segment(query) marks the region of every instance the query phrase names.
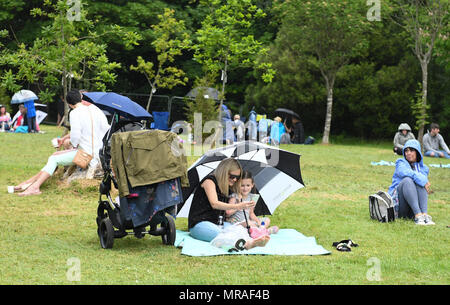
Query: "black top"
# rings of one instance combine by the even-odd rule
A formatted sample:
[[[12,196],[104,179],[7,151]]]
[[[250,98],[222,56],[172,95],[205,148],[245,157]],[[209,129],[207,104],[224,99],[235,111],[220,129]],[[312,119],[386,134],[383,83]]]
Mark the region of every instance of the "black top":
[[[190,209],[188,219],[188,226],[190,230],[193,227],[198,223],[202,221],[208,221],[218,225],[219,216],[225,214],[223,210],[217,210],[212,208],[204,189],[201,185],[205,180],[209,179],[213,181],[216,187],[216,191],[218,196],[218,200],[224,202],[228,202],[228,197],[221,193],[215,175],[209,175],[202,180],[195,191],[194,195]]]

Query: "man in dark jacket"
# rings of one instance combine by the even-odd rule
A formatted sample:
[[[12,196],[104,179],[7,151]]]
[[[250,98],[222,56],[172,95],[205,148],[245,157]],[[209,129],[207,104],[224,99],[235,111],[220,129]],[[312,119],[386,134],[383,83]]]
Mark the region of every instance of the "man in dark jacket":
[[[304,131],[303,125],[299,119],[295,117],[292,117],[292,121],[293,135],[291,139],[291,142],[294,144],[302,144],[305,142]]]

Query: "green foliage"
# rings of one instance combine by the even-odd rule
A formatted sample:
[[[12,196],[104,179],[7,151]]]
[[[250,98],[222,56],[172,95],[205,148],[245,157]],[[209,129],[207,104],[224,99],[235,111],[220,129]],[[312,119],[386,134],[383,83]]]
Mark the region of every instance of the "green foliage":
[[[212,121],[217,119],[219,113],[218,109],[215,99],[205,98],[205,88],[212,87],[212,81],[207,78],[209,77],[205,77],[200,79],[197,79],[195,87],[199,89],[196,97],[194,100],[190,99],[186,99],[184,108],[187,114],[187,121],[192,124],[194,124],[194,117],[195,113],[201,114],[203,124],[208,121]],[[203,134],[203,140],[210,134]]]
[[[64,1],[45,1],[43,8],[35,8],[30,11],[32,16],[48,18],[52,22],[43,27],[40,37],[36,38],[32,46],[27,46],[23,43],[19,45],[17,50],[6,54],[1,63],[14,68],[14,75],[10,72],[3,77],[3,86],[13,92],[24,83],[37,83],[46,86],[40,98],[43,102],[51,102],[61,83],[65,94],[71,87],[72,79],[89,83],[89,89],[106,90],[106,83],[114,83],[117,75],[112,71],[120,67],[119,63],[109,61],[106,55],[106,45],[95,43],[100,35],[116,35],[124,38],[124,44],[129,47],[136,44],[139,37],[137,34],[123,32],[119,26],[111,26],[109,30],[102,33],[97,33],[94,28],[94,23],[86,17],[86,11],[81,9],[79,20],[73,20],[67,16],[71,7]]]
[[[144,60],[140,55],[137,59],[137,66],[130,66],[131,71],[137,71],[144,74],[151,88],[151,94],[155,93],[158,88],[166,88],[171,89],[178,85],[185,85],[188,80],[183,70],[171,65],[174,63],[176,56],[182,55],[182,51],[191,48],[191,43],[190,38],[187,32],[183,21],[178,21],[173,17],[174,11],[166,8],[163,15],[158,15],[159,23],[152,26],[154,38],[152,45],[155,49],[157,56],[157,62],[156,69],[153,62]]]
[[[428,121],[429,116],[428,112],[430,108],[429,104],[424,105],[423,100],[423,96],[422,83],[418,82],[418,88],[415,95],[415,98],[411,100],[411,106],[412,112],[416,120],[415,125],[414,125],[416,130],[418,130],[422,127],[431,122]]]
[[[63,73],[63,60],[55,59],[62,49],[61,44],[51,50],[50,45],[56,45],[60,31],[55,21],[58,1],[30,0],[12,0],[0,2],[0,80],[8,95],[23,87],[34,90],[46,100],[52,99],[51,94],[61,90],[64,74],[74,77],[66,79],[66,85],[91,90],[112,90],[118,92],[149,93],[149,83],[144,75],[131,70],[130,66],[139,66],[139,56],[146,62],[151,63],[155,74],[158,67],[158,53],[154,44],[158,36],[155,26],[162,21],[157,15],[164,15],[165,9],[173,10],[173,18],[184,23],[185,31],[191,38],[194,45],[200,46],[197,36],[203,29],[207,41],[201,42],[217,56],[221,49],[226,50],[228,37],[235,46],[228,49],[243,61],[227,62],[226,93],[227,104],[233,112],[238,112],[245,117],[254,105],[259,113],[273,117],[275,108],[282,107],[291,108],[300,114],[307,133],[319,137],[323,130],[324,113],[326,109],[326,91],[319,58],[311,51],[318,41],[325,41],[330,47],[337,39],[313,39],[311,43],[305,43],[307,37],[320,34],[304,30],[299,26],[317,27],[319,23],[328,24],[330,29],[324,37],[336,37],[334,29],[343,29],[353,21],[358,22],[348,32],[357,35],[363,28],[363,39],[355,42],[353,50],[356,55],[337,73],[333,93],[332,133],[368,138],[380,138],[391,139],[399,123],[404,121],[413,126],[415,121],[410,102],[414,97],[418,82],[421,78],[421,68],[411,48],[413,44],[410,34],[392,20],[400,16],[400,8],[393,9],[393,0],[381,1],[381,21],[367,22],[368,9],[374,6],[366,1],[277,1],[257,0],[249,1],[149,0],[82,0],[81,20],[63,26],[67,34],[66,45],[80,45],[80,53],[68,51],[64,62],[70,62],[87,54],[86,60],[74,65],[71,73]],[[437,37],[429,65],[427,98],[430,105],[429,120],[440,123],[442,136],[450,138],[449,61],[449,16],[447,12]],[[194,85],[195,79],[205,76],[204,65],[196,56],[196,50],[185,49],[181,55],[174,56],[173,62],[166,61],[167,72],[165,76],[174,75],[168,82],[175,85],[170,87],[156,86],[159,95],[184,96]],[[216,57],[211,63],[217,84],[226,65]],[[173,111],[183,117],[182,105],[174,105]],[[424,27],[424,46],[431,39]],[[239,15],[239,7],[252,9]],[[324,61],[331,69],[336,60]],[[72,31],[76,31],[77,40],[70,39]],[[145,42],[135,49],[138,38]],[[359,6],[358,13],[352,14],[350,10]],[[294,15],[303,15],[295,24]],[[340,10],[333,12],[337,5],[341,5]],[[70,8],[65,0],[60,3]],[[210,55],[200,50],[199,55]],[[256,47],[244,50],[250,44]]]
[[[226,81],[227,71],[238,68],[255,66],[259,69],[264,69],[263,77],[264,81],[271,81],[275,72],[271,67],[270,63],[255,62],[257,55],[266,51],[261,44],[250,32],[250,28],[257,19],[265,16],[264,12],[252,3],[252,0],[233,0],[224,2],[219,0],[206,0],[200,2],[209,9],[209,13],[202,22],[201,28],[196,32],[197,36],[197,42],[195,46],[194,59],[202,64],[205,73],[220,75],[221,71],[224,71],[222,78],[224,88]]]

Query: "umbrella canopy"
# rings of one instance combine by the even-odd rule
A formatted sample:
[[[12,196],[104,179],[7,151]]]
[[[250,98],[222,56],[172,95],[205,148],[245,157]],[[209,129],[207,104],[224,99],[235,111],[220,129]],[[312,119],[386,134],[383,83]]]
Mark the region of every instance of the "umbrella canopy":
[[[191,204],[195,191],[204,177],[212,173],[217,167],[222,160],[230,157],[235,158],[241,163],[243,170],[251,172],[255,183],[256,190],[260,197],[255,207],[255,215],[271,215],[278,206],[293,193],[304,186],[301,176],[300,167],[300,155],[256,142],[245,141],[210,151],[197,160],[189,169],[188,172],[190,187],[183,189],[184,204],[179,207],[178,217],[188,217]]]
[[[299,119],[300,119],[299,115],[293,111],[289,109],[282,108],[278,108],[274,111],[278,114],[284,117],[287,116],[295,117]]]
[[[116,113],[127,118],[131,120],[143,120],[152,118],[151,114],[150,114],[141,106],[127,97],[116,93],[110,92],[84,92],[83,97],[88,101],[93,103],[101,109],[110,113]]]
[[[47,105],[45,104],[35,103],[36,113],[36,121],[39,126],[43,120],[47,117]],[[14,123],[21,114],[20,111],[17,111],[17,112],[12,119],[12,123],[13,121]]]
[[[219,98],[219,92],[217,89],[208,87],[197,87],[193,89],[186,95],[187,97],[196,98],[197,96],[200,92],[203,93],[204,97],[206,98],[218,100]]]
[[[19,104],[24,103],[30,101],[37,100],[38,98],[36,94],[32,91],[28,90],[20,90],[20,91],[15,93],[12,98],[11,103],[12,104]]]

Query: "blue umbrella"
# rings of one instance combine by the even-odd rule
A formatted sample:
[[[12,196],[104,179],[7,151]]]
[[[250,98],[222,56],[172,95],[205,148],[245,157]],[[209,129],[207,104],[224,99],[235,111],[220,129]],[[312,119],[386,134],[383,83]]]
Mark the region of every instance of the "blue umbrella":
[[[12,98],[11,103],[12,104],[21,104],[27,102],[33,101],[38,99],[37,95],[33,92],[29,90],[20,90],[20,91],[15,93]]]
[[[88,101],[93,103],[101,109],[107,111],[111,113],[117,113],[120,115],[132,120],[143,120],[147,119],[152,118],[151,114],[150,114],[141,106],[127,97],[116,93],[110,92],[86,92],[82,94],[86,99]]]

